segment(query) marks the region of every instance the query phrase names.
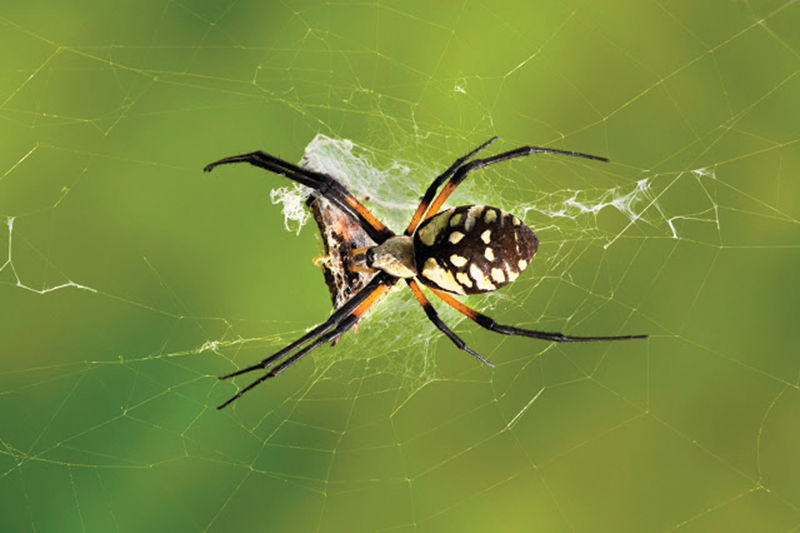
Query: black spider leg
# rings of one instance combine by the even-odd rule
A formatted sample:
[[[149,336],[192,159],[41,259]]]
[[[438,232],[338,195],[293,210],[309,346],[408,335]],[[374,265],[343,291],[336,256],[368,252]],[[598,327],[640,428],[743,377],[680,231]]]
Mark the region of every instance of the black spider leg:
[[[244,162],[283,176],[316,190],[324,197],[332,202],[345,212],[352,216],[374,241],[379,244],[395,234],[390,230],[373,215],[341,184],[329,175],[305,169],[260,151],[250,152],[221,159],[205,166],[204,171],[209,172],[219,165]]]
[[[515,158],[527,156],[536,153],[544,153],[570,156],[608,162],[608,158],[578,152],[554,149],[532,146],[525,146],[505,152],[483,159],[476,159],[468,162],[457,168],[453,175],[431,205],[425,216],[426,219],[436,214],[444,202],[458,185],[465,179],[470,172],[503,161]]]
[[[490,139],[472,151],[456,160],[451,166],[438,176],[434,180],[425,192],[411,220],[404,233],[406,235],[412,235],[421,220],[423,215],[433,199],[438,189],[445,181],[449,177],[468,160],[497,140],[497,135]]]
[[[304,169],[266,153],[262,151],[248,153],[232,156],[210,163],[204,167],[204,172],[210,172],[218,165],[245,162],[278,174],[316,190],[322,195],[333,202],[345,212],[358,219],[358,215],[354,209],[342,201],[341,195],[351,195],[344,187],[329,176]]]
[[[582,342],[627,340],[648,338],[647,335],[603,336],[581,337],[568,336],[557,332],[545,332],[520,328],[513,326],[498,324],[491,318],[474,310],[453,297],[449,294],[429,286],[431,291],[446,303],[484,328],[494,332],[506,335],[513,335],[546,340],[554,342]]]
[[[337,327],[318,337],[311,343],[281,363],[276,365],[266,373],[242,389],[236,394],[225,402],[217,407],[217,409],[222,409],[268,379],[274,378],[311,351],[323,344],[337,338],[343,334],[353,326],[357,322],[359,318],[354,315],[347,315]]]
[[[366,303],[370,297],[374,297],[373,301],[382,294],[385,289],[378,293],[383,288],[393,286],[397,279],[386,273],[379,273],[366,286],[338,309],[323,323],[315,327],[298,339],[272,355],[253,365],[220,377],[221,380],[229,379],[250,372],[260,370],[269,370],[266,374],[242,389],[235,395],[217,408],[222,409],[256,386],[268,379],[275,377],[308,353],[326,342],[336,339],[352,327],[366,311],[371,303]],[[299,351],[282,362],[278,363],[283,357],[310,341],[310,343]]]
[[[495,365],[479,354],[468,347],[464,341],[459,337],[439,318],[438,314],[428,299],[424,295],[421,290],[418,283],[412,279],[406,279],[407,284],[411,289],[420,304],[423,308],[429,320],[441,331],[460,349],[465,351],[482,362],[490,367],[494,368]]]

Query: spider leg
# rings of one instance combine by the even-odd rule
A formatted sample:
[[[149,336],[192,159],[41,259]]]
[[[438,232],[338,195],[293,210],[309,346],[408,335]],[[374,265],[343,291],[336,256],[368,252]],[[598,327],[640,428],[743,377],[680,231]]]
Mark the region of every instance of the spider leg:
[[[527,156],[536,153],[545,153],[579,157],[601,161],[608,162],[609,160],[603,157],[577,152],[531,146],[525,146],[486,158],[473,160],[463,165],[456,169],[453,175],[430,206],[424,218],[430,218],[438,212],[444,202],[455,189],[466,177],[472,170],[476,170],[503,161],[515,158]]]
[[[433,199],[438,189],[442,184],[448,178],[469,159],[498,139],[496,135],[469,153],[459,158],[447,169],[434,180],[425,192],[411,220],[404,233],[406,235],[412,235],[422,218],[430,203]]]
[[[396,282],[396,278],[382,272],[373,278],[370,283],[339,308],[324,322],[314,328],[298,339],[261,362],[220,377],[221,380],[228,379],[257,370],[269,370],[266,374],[241,390],[234,396],[219,406],[218,409],[222,409],[262,382],[281,373],[289,366],[314,349],[326,342],[336,339],[352,327],[381,296]],[[310,341],[310,343],[293,355],[278,364],[283,357]],[[276,365],[269,369],[272,364]]]
[[[406,281],[420,304],[423,308],[429,320],[441,331],[460,349],[465,351],[485,364],[493,368],[495,365],[468,347],[463,340],[459,337],[439,318],[438,314],[429,301],[422,292],[417,282],[412,279],[407,279]]]
[[[481,326],[491,331],[507,335],[515,335],[546,340],[554,342],[576,342],[609,341],[640,339],[648,338],[648,335],[605,336],[583,337],[579,337],[567,336],[561,333],[553,332],[545,332],[520,328],[496,323],[493,319],[472,309],[445,292],[429,287],[431,291],[446,303]]]
[[[369,274],[378,272],[378,270],[370,267],[365,267],[357,265],[351,265],[347,268],[352,272]]]
[[[316,348],[325,343],[334,340],[343,334],[353,326],[360,318],[352,314],[346,317],[336,328],[318,337],[311,343],[296,353],[279,364],[275,365],[272,369],[239,391],[224,403],[217,407],[217,409],[222,409],[268,379],[274,378],[300,359]]]
[[[324,322],[315,327],[298,339],[274,354],[258,363],[237,371],[220,377],[220,379],[227,379],[259,369],[264,369],[277,360],[312,339],[325,333],[337,325],[349,315],[359,310],[359,306],[372,297],[379,290],[382,285],[394,283],[387,274],[382,274],[374,277],[361,291],[357,293],[339,308]],[[359,316],[361,316],[366,309],[362,309]]]
[[[227,157],[211,163],[204,167],[204,171],[209,172],[219,165],[244,162],[270,171],[288,178],[318,191],[320,195],[328,199],[359,222],[360,226],[379,244],[394,234],[381,222],[341,184],[329,175],[305,169],[260,151]]]

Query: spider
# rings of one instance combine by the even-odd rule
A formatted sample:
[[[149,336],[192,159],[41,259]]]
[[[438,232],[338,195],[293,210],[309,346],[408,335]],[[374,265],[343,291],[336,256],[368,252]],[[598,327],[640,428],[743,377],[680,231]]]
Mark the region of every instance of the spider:
[[[401,279],[408,285],[431,322],[459,348],[491,367],[495,365],[468,347],[441,319],[419,285],[424,285],[441,300],[484,328],[501,334],[522,336],[556,342],[614,341],[647,338],[642,335],[577,337],[500,324],[464,304],[452,296],[486,293],[500,288],[515,280],[528,265],[538,248],[538,240],[533,231],[515,216],[496,207],[480,205],[464,205],[439,212],[445,201],[470,172],[500,162],[537,153],[555,154],[608,162],[607,158],[577,152],[531,146],[525,146],[481,159],[474,156],[498,139],[493,137],[456,161],[435,179],[427,189],[403,234],[397,236],[380,221],[340,183],[329,175],[303,168],[260,151],[227,157],[209,164],[203,170],[209,172],[219,165],[244,162],[283,176],[313,189],[316,195],[326,199],[365,231],[374,244],[349,251],[352,271],[373,274],[369,282],[336,309],[329,318],[292,343],[258,363],[220,377],[224,380],[262,369],[265,373],[217,407],[222,409],[268,379],[276,377],[320,345],[337,340],[357,323],[366,312]]]

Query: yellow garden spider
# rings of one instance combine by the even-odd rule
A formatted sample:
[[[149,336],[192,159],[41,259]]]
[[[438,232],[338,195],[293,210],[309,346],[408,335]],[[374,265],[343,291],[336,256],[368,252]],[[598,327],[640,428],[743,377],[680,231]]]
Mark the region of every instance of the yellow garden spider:
[[[397,236],[382,223],[340,183],[329,175],[300,167],[260,151],[228,157],[207,165],[204,170],[209,172],[219,165],[244,162],[284,176],[313,189],[316,196],[324,198],[359,225],[375,244],[348,250],[349,270],[372,274],[370,281],[337,308],[326,321],[310,330],[306,334],[261,362],[220,377],[226,379],[259,370],[266,372],[217,408],[222,409],[267,379],[275,377],[320,345],[337,340],[357,323],[370,307],[400,279],[405,280],[431,322],[458,347],[490,366],[490,362],[468,347],[440,318],[420,287],[421,282],[447,304],[488,330],[503,334],[536,338],[556,342],[610,341],[646,338],[646,335],[575,337],[499,324],[455,299],[451,294],[478,294],[495,290],[515,280],[528,265],[538,248],[538,241],[533,231],[513,215],[495,207],[479,205],[460,206],[439,212],[444,202],[471,171],[499,162],[536,153],[548,153],[604,161],[609,159],[582,153],[530,146],[525,146],[482,159],[472,158],[498,138],[494,137],[455,162],[434,180],[426,191],[403,234]]]

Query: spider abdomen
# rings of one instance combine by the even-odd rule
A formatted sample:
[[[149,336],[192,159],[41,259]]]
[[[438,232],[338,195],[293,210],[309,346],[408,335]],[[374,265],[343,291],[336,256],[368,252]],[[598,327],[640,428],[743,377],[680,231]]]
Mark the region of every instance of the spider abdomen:
[[[491,206],[472,205],[453,208],[442,212],[424,221],[414,235],[414,251],[419,277],[424,283],[448,292],[459,294],[477,294],[496,290],[515,280],[531,261],[538,247],[538,240],[533,231],[512,214]]]

